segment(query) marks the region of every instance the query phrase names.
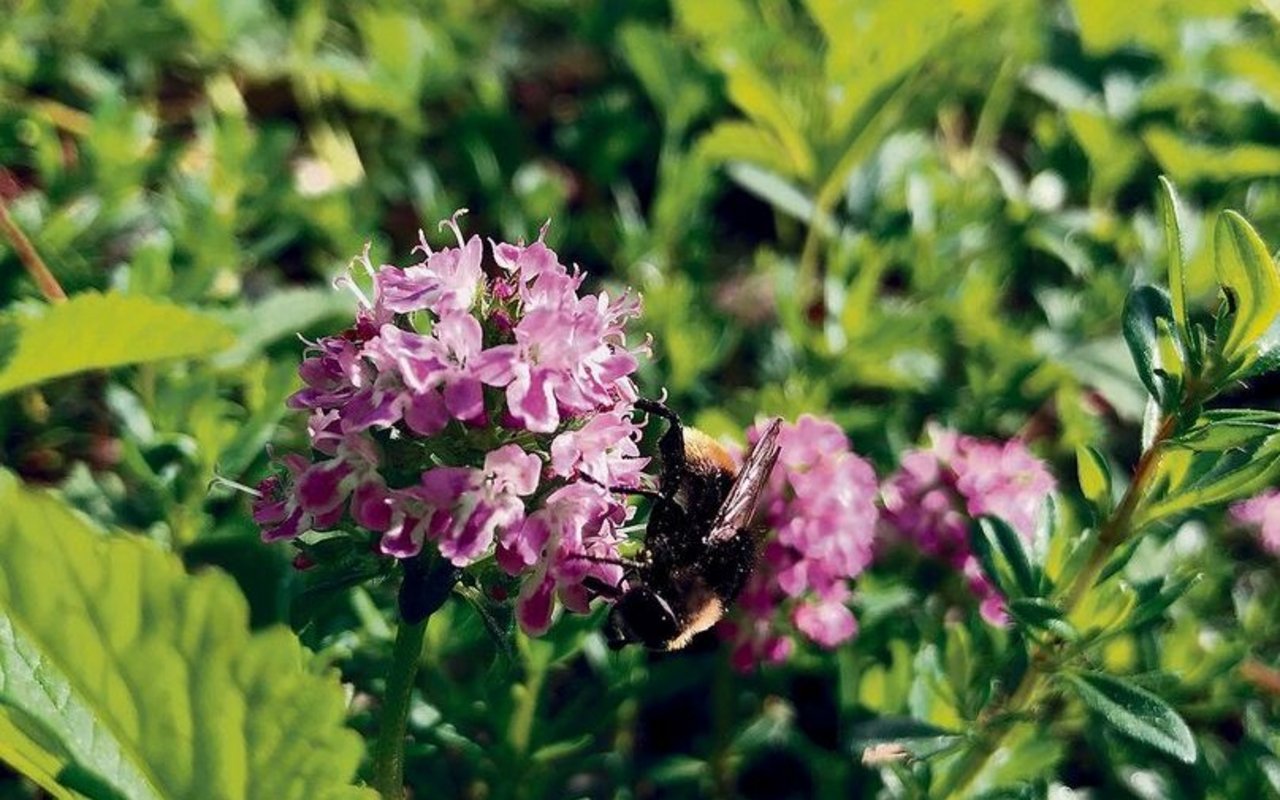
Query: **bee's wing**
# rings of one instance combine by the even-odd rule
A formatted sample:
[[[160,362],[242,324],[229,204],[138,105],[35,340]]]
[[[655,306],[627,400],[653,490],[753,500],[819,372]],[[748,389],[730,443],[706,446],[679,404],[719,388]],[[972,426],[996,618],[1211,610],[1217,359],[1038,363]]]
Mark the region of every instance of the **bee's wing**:
[[[777,442],[782,420],[775,417],[746,456],[705,541],[709,544],[728,540],[738,535],[749,523],[759,497],[779,456],[780,448]]]

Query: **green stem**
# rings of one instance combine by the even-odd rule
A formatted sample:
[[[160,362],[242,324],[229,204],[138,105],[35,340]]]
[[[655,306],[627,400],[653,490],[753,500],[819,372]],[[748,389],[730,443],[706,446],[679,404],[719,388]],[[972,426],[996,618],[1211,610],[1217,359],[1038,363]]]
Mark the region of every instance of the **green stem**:
[[[401,800],[405,799],[404,776],[406,729],[411,698],[420,661],[427,621],[425,618],[416,624],[401,623],[398,629],[393,651],[393,659],[387,679],[381,711],[380,724],[374,752],[372,785],[384,800]]]
[[[1135,513],[1149,490],[1156,471],[1164,442],[1174,434],[1180,414],[1171,414],[1163,419],[1151,444],[1143,454],[1135,468],[1133,478],[1121,501],[1100,531],[1098,542],[1085,565],[1066,588],[1062,605],[1064,615],[1069,615],[1093,585],[1112,554],[1127,540]],[[967,789],[1002,743],[1010,727],[1007,723],[1010,715],[1020,715],[1033,705],[1039,690],[1049,676],[1050,665],[1054,663],[1048,652],[1038,649],[1032,652],[1030,662],[1020,681],[1006,699],[998,700],[982,714],[985,729],[950,771],[938,794],[943,798],[964,797]]]
[[[527,754],[531,743],[538,702],[545,674],[546,666],[540,662],[535,663],[527,658],[526,663],[527,674],[524,683],[520,686],[510,728],[510,741],[514,750],[522,757]]]

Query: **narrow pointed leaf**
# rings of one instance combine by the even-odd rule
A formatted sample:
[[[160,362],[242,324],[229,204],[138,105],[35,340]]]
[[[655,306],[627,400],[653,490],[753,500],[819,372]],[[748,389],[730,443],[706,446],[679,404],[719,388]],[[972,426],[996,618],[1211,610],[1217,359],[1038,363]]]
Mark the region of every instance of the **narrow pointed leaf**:
[[[1184,259],[1183,224],[1180,218],[1180,206],[1175,187],[1165,176],[1159,176],[1160,191],[1158,196],[1165,234],[1168,263],[1168,278],[1170,286],[1173,316],[1181,333],[1183,340],[1191,345],[1186,300],[1186,267]]]
[[[1173,708],[1158,696],[1127,681],[1099,673],[1063,673],[1083,703],[1098,714],[1120,733],[1151,746],[1185,763],[1194,763],[1197,757],[1197,747],[1190,729]]]
[[[979,558],[988,574],[1009,597],[1034,596],[1039,593],[1037,578],[1033,570],[1022,539],[1007,523],[997,517],[983,516],[975,524],[971,537]]]

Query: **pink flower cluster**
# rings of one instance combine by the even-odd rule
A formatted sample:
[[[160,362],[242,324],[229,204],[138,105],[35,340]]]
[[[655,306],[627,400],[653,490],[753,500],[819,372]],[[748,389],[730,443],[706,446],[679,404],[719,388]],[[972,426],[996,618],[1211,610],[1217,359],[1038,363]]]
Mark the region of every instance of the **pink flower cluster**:
[[[1033,456],[1019,440],[997,441],[980,439],[934,427],[930,429],[931,446],[905,453],[898,471],[885,482],[882,491],[883,513],[887,537],[909,542],[926,554],[939,559],[961,571],[980,600],[981,614],[996,625],[1005,622],[1004,600],[983,571],[969,544],[970,520],[981,515],[999,516],[1028,541],[1033,537],[1048,497],[1057,484],[1043,462]]]
[[[628,348],[623,326],[640,311],[636,297],[581,294],[582,274],[567,270],[541,238],[529,245],[490,242],[493,265],[486,274],[484,245],[477,236],[465,240],[455,219],[446,222],[459,244],[435,252],[423,239],[418,264],[374,268],[366,256],[361,260],[373,283],[370,300],[350,277],[342,279],[362,300],[353,327],[310,345],[299,371],[306,386],[289,399],[290,407],[307,413],[312,457],[284,455],[282,474],[264,480],[253,512],[266,540],[290,539],[310,531],[332,530],[349,523],[377,534],[380,552],[400,559],[416,556],[428,541],[452,564],[463,567],[494,554],[505,571],[523,578],[517,617],[525,630],[538,634],[549,625],[555,597],[575,611],[585,611],[590,597],[581,580],[590,574],[612,585],[621,579],[619,567],[577,557],[583,554],[616,559],[617,529],[630,509],[601,485],[636,486],[645,463],[637,448],[638,429],[628,416],[637,393],[630,377],[644,348]]]
[[[1236,523],[1254,532],[1258,537],[1263,547],[1271,554],[1280,555],[1280,489],[1270,489],[1252,498],[1233,504],[1228,512]]]
[[[848,439],[835,423],[805,415],[793,424],[784,425],[779,436],[780,459],[761,498],[760,515],[770,532],[758,568],[738,600],[738,613],[723,625],[722,633],[734,642],[733,662],[742,670],[760,661],[777,662],[787,659],[794,646],[792,631],[778,624],[779,613],[784,613],[796,632],[829,649],[853,637],[858,627],[848,604],[851,582],[871,561],[877,521],[877,480],[871,465],[851,451]],[[748,433],[753,443],[759,433],[758,427]]]

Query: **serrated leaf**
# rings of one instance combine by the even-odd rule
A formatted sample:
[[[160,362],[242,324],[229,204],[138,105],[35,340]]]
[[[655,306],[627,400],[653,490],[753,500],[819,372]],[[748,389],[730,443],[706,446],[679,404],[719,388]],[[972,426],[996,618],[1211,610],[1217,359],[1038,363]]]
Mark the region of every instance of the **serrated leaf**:
[[[1158,319],[1172,320],[1172,310],[1168,296],[1161,290],[1152,286],[1138,286],[1131,291],[1125,302],[1122,325],[1124,337],[1128,346],[1140,379],[1150,395],[1163,406],[1169,400],[1166,382],[1160,373],[1168,369],[1159,342]]]
[[[51,495],[23,489],[12,475],[0,470],[0,547],[6,555],[0,567],[0,703],[22,713],[9,718],[25,730],[24,720],[59,738],[58,747],[72,758],[74,778],[99,780],[125,798],[299,798],[374,795],[349,786],[362,753],[359,737],[344,727],[345,699],[337,680],[308,670],[309,656],[292,633],[280,627],[250,634],[246,604],[231,578],[217,572],[188,576],[179,560],[143,538],[101,536]]]
[[[1105,457],[1092,447],[1086,445],[1077,448],[1077,466],[1078,478],[1082,492],[1087,499],[1096,507],[1104,510],[1109,507],[1112,496],[1112,476]]]
[[[1191,731],[1174,709],[1161,698],[1127,681],[1099,673],[1069,673],[1062,673],[1076,691],[1077,695],[1086,706],[1097,713],[1119,732],[1168,754],[1187,764],[1194,763],[1197,757],[1197,747]]]
[[[1219,216],[1214,235],[1215,265],[1219,282],[1235,296],[1236,306],[1227,339],[1220,346],[1223,357],[1232,362],[1246,352],[1267,330],[1280,312],[1280,275],[1262,239],[1248,222],[1238,213],[1228,210]]]
[[[213,318],[155,298],[131,295],[86,293],[74,296],[67,302],[46,308],[39,315],[14,317],[10,320],[17,325],[17,341],[12,355],[0,371],[0,394],[58,377],[88,370],[164,360],[209,355],[232,344],[231,331]]]

